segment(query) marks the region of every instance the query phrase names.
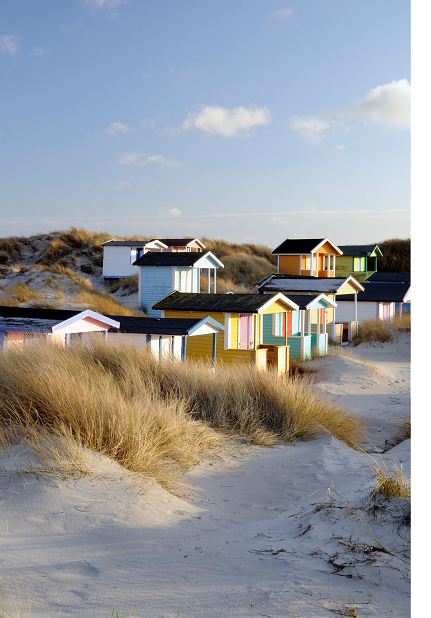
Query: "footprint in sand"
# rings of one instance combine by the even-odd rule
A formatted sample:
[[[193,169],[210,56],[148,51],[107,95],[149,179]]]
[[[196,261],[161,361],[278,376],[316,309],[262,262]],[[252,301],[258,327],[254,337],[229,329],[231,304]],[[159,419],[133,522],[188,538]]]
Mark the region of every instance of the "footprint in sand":
[[[100,572],[97,568],[87,561],[77,561],[69,563],[56,566],[56,571],[55,575],[60,578],[65,579],[76,579],[86,577],[94,578],[98,577]]]

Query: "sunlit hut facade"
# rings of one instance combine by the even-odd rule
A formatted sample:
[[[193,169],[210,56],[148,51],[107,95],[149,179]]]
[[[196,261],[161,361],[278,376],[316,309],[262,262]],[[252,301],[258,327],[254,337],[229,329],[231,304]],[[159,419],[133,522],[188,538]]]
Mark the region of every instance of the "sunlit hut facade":
[[[278,264],[277,271],[281,274],[286,274],[302,276],[329,277],[334,277],[336,269],[336,258],[342,255],[342,251],[328,238],[322,238],[318,239],[287,239],[271,252],[277,256]]]
[[[252,294],[211,294],[183,293],[174,291],[153,306],[153,310],[161,311],[162,317],[202,318],[208,315],[224,326],[225,331],[214,337],[209,335],[187,340],[187,359],[199,359],[208,360],[215,356],[217,361],[228,362],[241,362],[252,363],[262,370],[272,366],[280,373],[288,372],[289,354],[288,332],[286,327],[282,336],[282,325],[291,322],[291,311],[299,311],[299,306],[282,294],[275,294],[268,297]],[[265,343],[263,318],[267,315],[272,323],[278,324],[276,332],[280,337],[276,342]]]
[[[283,337],[287,335],[290,358],[305,360],[309,359],[312,354],[323,355],[327,354],[329,336],[327,332],[327,317],[338,304],[324,294],[313,296],[308,294],[302,295],[297,294],[292,299],[298,306],[299,310],[294,310],[285,314],[262,314],[262,321],[261,342],[265,345],[281,345]]]
[[[348,245],[339,247],[343,254],[337,260],[335,277],[346,277],[350,275],[354,276],[357,280],[361,282],[378,270],[377,259],[383,255],[380,249],[377,245]]]
[[[63,346],[71,344],[74,340],[101,335],[106,338],[110,327],[119,328],[120,322],[88,309],[83,311],[40,309],[12,307],[1,307],[0,309],[0,349],[6,350],[23,348],[35,342],[44,341]]]
[[[295,301],[296,295],[312,295],[316,296],[323,294],[329,299],[336,303],[345,295],[352,295],[353,301],[348,316],[344,315],[340,321],[337,317],[337,305],[325,307],[325,316],[326,320],[325,329],[330,339],[338,343],[345,341],[351,341],[358,331],[358,321],[357,294],[365,288],[351,276],[346,278],[299,276],[280,274],[272,274],[265,277],[256,284],[259,294],[273,294],[279,291]],[[306,322],[306,333],[308,328],[314,333],[322,327],[322,315],[315,307],[310,314],[310,319],[306,315],[305,320],[311,319],[311,323]]]

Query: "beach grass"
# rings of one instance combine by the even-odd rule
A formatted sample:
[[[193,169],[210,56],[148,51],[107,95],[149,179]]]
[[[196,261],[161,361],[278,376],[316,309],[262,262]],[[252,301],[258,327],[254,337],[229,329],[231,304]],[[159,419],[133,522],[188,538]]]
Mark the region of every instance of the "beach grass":
[[[217,454],[228,438],[240,438],[250,443],[262,445],[309,439],[328,432],[352,447],[358,445],[363,434],[361,423],[357,416],[350,414],[338,403],[313,392],[311,383],[278,375],[274,372],[259,372],[251,365],[221,366],[214,369],[202,363],[184,363],[174,360],[159,361],[131,345],[120,347],[93,340],[66,348],[54,345],[35,343],[24,351],[17,349],[0,354],[0,442],[5,447],[22,436],[34,443],[51,436],[106,455],[133,472],[154,478],[165,487],[173,487],[184,470],[198,463],[202,457]]]
[[[401,317],[397,317],[391,321],[386,321],[378,319],[366,320],[360,323],[358,336],[353,340],[352,344],[357,345],[363,342],[390,342],[401,332],[409,332],[411,329],[411,316],[407,313],[403,313]]]

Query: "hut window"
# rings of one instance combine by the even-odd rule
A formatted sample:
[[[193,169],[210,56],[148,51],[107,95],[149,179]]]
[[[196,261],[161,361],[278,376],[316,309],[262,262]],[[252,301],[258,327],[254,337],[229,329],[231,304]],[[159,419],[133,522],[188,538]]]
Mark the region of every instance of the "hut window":
[[[275,313],[277,314],[273,314],[273,336],[280,337],[285,336],[285,317],[284,319],[285,314],[283,313]]]

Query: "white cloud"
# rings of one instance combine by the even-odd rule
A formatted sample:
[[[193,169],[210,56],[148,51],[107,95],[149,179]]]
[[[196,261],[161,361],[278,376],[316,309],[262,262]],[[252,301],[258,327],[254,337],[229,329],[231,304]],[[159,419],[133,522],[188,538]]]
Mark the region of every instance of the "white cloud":
[[[286,8],[284,9],[280,9],[273,11],[269,14],[269,17],[273,19],[277,19],[286,20],[291,18],[293,11],[294,10]]]
[[[110,135],[115,135],[119,133],[126,133],[132,130],[132,128],[120,122],[114,122],[110,124],[106,130],[106,133]]]
[[[146,157],[145,163],[158,163],[164,166],[177,168],[182,166],[182,163],[178,161],[170,159],[167,158],[162,155],[154,155]]]
[[[157,215],[164,218],[167,217],[180,217],[182,213],[181,209],[175,208],[170,208],[172,209],[158,211]]]
[[[406,78],[373,88],[364,97],[353,100],[350,105],[330,110],[319,116],[292,116],[289,121],[289,128],[297,132],[306,142],[317,143],[321,141],[330,127],[343,126],[347,131],[350,123],[360,120],[366,123],[370,121],[391,127],[408,129],[410,127],[411,87]],[[346,149],[342,145],[336,149]]]
[[[120,157],[118,161],[119,164],[126,164],[145,165],[149,163],[157,163],[163,166],[167,167],[178,168],[182,166],[182,162],[167,158],[162,155],[148,155],[140,153],[135,153],[123,152]]]
[[[356,99],[347,108],[341,108],[337,111],[341,117],[354,120],[359,119],[366,122],[371,121],[384,124],[390,127],[396,127],[408,129],[410,125],[411,97],[411,86],[407,79],[402,79],[397,81],[393,81],[387,84],[378,86],[368,92],[365,97]]]
[[[43,56],[49,54],[50,50],[49,48],[38,48],[34,47],[33,50],[34,55],[39,56]]]
[[[310,143],[318,143],[324,138],[326,131],[330,128],[330,124],[316,116],[301,117],[297,116],[292,116],[289,121],[289,128],[299,133],[300,136],[306,141]]]
[[[94,12],[98,10],[103,10],[108,13],[110,18],[114,18],[119,17],[115,9],[121,5],[128,4],[128,0],[81,0],[82,4]]]
[[[15,54],[18,48],[18,42],[20,37],[17,35],[2,35],[1,40],[1,50],[4,52],[8,52],[11,54]]]
[[[226,137],[235,137],[239,135],[247,135],[252,128],[271,124],[272,119],[269,109],[265,106],[261,108],[254,106],[249,108],[241,107],[230,109],[220,107],[202,106],[199,112],[189,113],[182,126],[182,130],[197,129],[202,130],[211,135],[220,135]]]
[[[337,148],[335,149],[340,150],[346,150],[346,147],[343,145],[339,145],[335,147]]]

